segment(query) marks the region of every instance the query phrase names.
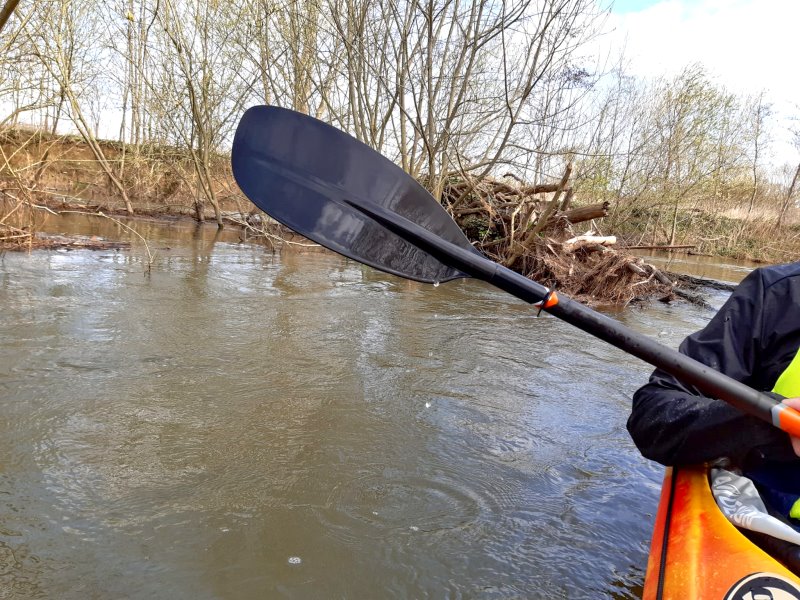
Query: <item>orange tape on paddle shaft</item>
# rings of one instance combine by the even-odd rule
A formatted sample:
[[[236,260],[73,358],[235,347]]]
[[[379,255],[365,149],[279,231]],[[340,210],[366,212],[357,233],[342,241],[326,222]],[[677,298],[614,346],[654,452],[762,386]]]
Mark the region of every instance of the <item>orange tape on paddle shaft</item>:
[[[800,412],[784,404],[777,404],[772,410],[773,421],[779,428],[793,436],[800,438]]]
[[[550,308],[557,305],[559,301],[558,297],[555,291],[550,291],[547,295],[544,300],[536,303],[533,305],[543,309]]]

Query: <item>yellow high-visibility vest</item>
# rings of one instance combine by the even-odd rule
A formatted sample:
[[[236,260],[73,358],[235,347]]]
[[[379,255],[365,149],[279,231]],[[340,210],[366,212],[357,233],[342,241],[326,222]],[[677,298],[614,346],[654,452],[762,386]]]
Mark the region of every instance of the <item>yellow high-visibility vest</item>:
[[[800,397],[800,349],[795,356],[792,361],[779,377],[772,391],[781,395],[787,398]]]
[[[797,353],[787,368],[780,375],[772,391],[777,393],[787,398],[800,397],[800,349]],[[789,516],[795,519],[800,519],[800,498],[790,507]]]

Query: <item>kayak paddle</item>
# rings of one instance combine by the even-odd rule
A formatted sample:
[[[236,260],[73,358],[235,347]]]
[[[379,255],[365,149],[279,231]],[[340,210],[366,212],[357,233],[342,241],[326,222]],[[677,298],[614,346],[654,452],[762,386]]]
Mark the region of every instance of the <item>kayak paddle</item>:
[[[764,420],[794,436],[800,437],[800,412],[677,351],[667,347],[578,302],[561,295],[485,257],[475,249],[446,211],[425,189],[393,162],[344,132],[304,114],[272,106],[255,106],[246,111],[238,126],[232,146],[232,170],[239,187],[253,203],[277,221],[309,239],[344,256],[386,272],[417,281],[433,284],[468,277],[483,280],[529,303],[534,303],[549,313],[661,369],[712,397],[722,399],[740,410]]]

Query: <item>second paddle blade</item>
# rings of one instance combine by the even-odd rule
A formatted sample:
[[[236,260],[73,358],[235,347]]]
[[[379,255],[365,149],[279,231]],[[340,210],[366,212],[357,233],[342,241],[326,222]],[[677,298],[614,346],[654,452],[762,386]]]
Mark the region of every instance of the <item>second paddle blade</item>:
[[[351,136],[314,118],[290,110],[269,106],[255,106],[246,111],[236,131],[232,151],[233,174],[239,186],[252,202],[276,220],[308,238],[338,253],[386,272],[426,283],[442,282],[468,276],[446,265],[347,204],[343,200],[377,204],[419,225],[446,240],[474,251],[464,234],[439,203],[411,177],[389,160]]]

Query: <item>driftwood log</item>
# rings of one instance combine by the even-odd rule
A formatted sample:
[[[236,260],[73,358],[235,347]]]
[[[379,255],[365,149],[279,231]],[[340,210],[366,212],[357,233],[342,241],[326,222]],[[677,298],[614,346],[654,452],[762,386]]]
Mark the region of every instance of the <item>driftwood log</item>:
[[[36,247],[42,249],[55,249],[59,248],[72,249],[107,250],[129,249],[131,245],[129,242],[108,240],[97,236],[90,236],[72,235],[70,236],[49,234],[38,232],[34,236],[36,243]]]
[[[599,247],[615,245],[617,240],[615,236],[601,236],[586,234],[568,239],[562,243],[562,247],[565,252],[572,253],[581,248],[589,248],[595,250]]]
[[[624,249],[653,249],[662,250],[685,249],[691,249],[696,247],[696,245],[633,245],[631,246],[625,246]]]
[[[573,209],[562,212],[559,216],[566,218],[570,223],[574,224],[595,219],[599,219],[608,216],[609,202],[603,202]]]

